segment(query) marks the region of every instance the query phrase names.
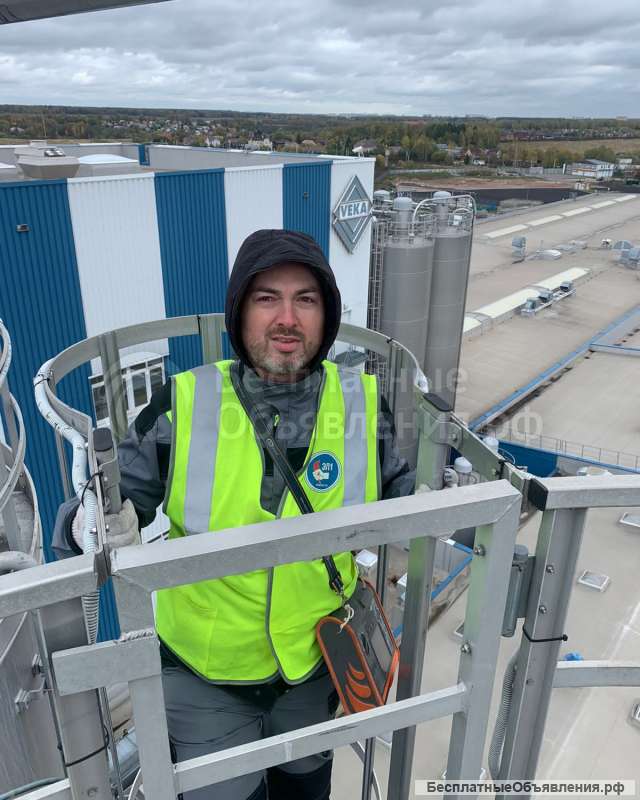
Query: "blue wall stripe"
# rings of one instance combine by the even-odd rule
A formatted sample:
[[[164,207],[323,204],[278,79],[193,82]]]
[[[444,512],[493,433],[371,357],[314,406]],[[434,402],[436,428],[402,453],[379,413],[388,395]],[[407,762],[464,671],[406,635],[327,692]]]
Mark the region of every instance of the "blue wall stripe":
[[[155,178],[156,200],[166,311],[168,317],[223,311],[228,275],[228,264],[224,188],[224,169],[157,174]],[[202,363],[202,353],[199,336],[170,339],[170,354],[167,365],[168,373],[174,373],[191,368]]]
[[[554,475],[560,458],[565,462],[573,462],[577,470],[579,466],[591,466],[614,471],[615,473],[640,474],[640,470],[596,460],[564,453],[559,453],[543,449],[514,443],[509,441],[500,440],[500,452],[511,457],[518,466],[526,466],[528,471],[540,477],[548,477]]]
[[[509,441],[500,440],[500,452],[511,458],[516,465],[526,467],[527,471],[539,477],[550,477],[555,473],[557,464],[558,454],[550,451],[543,450],[513,443]]]
[[[37,411],[34,398],[33,377],[43,362],[77,341],[86,338],[86,332],[68,199],[66,180],[17,183],[0,186],[0,314],[10,333],[13,349],[13,358],[9,376],[9,385],[21,407],[27,438],[26,464],[35,482],[41,515],[45,558],[49,562],[54,558],[50,545],[54,522],[59,504],[64,500],[53,431]],[[92,407],[88,380],[90,372],[88,364],[63,379],[58,387],[59,396],[72,406],[92,416]],[[119,625],[113,592],[110,583],[101,590],[100,639],[116,638],[119,634]],[[17,224],[28,224],[29,231],[21,234],[16,231]]]
[[[332,160],[327,160],[316,163],[294,164],[285,164],[283,168],[283,228],[305,232],[317,241],[327,258],[329,257],[329,239],[331,218],[330,195]]]
[[[33,390],[33,377],[43,362],[77,341],[86,338],[86,334],[66,183],[61,180],[0,185],[0,314],[9,330],[13,346],[13,361],[9,376],[10,387],[21,407],[27,436],[26,464],[32,475],[37,489],[43,526],[45,557],[51,561],[50,540],[58,504],[64,500],[53,431],[37,411]],[[88,366],[70,373],[57,387],[61,398],[76,408],[91,414]],[[28,233],[17,233],[17,224],[28,224]]]

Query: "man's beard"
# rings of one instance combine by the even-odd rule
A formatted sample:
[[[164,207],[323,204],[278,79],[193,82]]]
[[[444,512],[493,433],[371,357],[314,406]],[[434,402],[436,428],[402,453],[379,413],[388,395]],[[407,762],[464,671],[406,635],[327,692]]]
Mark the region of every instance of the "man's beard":
[[[261,340],[250,342],[245,345],[253,367],[258,368],[269,374],[281,376],[296,374],[302,372],[312,359],[317,349],[312,347],[301,333],[294,329],[278,328],[267,332]],[[298,339],[302,345],[302,352],[294,353],[269,353],[269,340],[275,336],[289,337]]]

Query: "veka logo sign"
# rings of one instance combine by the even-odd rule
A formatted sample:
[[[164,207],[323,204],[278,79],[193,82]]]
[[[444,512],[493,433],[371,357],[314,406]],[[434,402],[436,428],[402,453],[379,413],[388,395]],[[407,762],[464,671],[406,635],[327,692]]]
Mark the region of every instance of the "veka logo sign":
[[[354,176],[350,181],[333,211],[333,226],[342,242],[349,252],[353,252],[371,218],[371,201],[357,176]]]

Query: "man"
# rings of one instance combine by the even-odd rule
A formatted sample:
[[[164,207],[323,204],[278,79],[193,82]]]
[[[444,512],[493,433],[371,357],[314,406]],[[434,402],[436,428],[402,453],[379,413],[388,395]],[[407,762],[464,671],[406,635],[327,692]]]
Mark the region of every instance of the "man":
[[[294,469],[315,511],[411,493],[415,478],[396,452],[391,414],[379,396],[376,378],[346,370],[324,360],[337,337],[342,304],[332,271],[317,243],[302,233],[267,229],[248,236],[238,253],[229,282],[225,311],[226,328],[237,359],[205,366],[174,376],[139,415],[119,450],[124,508],[110,528],[126,540],[134,508],[141,525],[149,524],[162,500],[171,522],[170,537],[216,531],[300,513],[276,466],[258,442],[248,412],[260,415]],[[291,564],[158,592],[156,625],[162,649],[164,691],[172,750],[179,761],[327,720],[336,713],[337,697],[315,639],[315,623],[340,605],[322,560]],[[326,752],[185,794],[184,800],[329,800],[333,753]],[[354,591],[357,573],[351,553],[333,554],[348,597]],[[245,409],[237,393],[242,386],[254,409]]]

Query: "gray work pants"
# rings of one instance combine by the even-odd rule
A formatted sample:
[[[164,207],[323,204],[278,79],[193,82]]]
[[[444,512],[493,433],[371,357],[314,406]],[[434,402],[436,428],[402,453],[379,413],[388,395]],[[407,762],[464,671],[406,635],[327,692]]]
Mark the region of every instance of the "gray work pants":
[[[164,661],[162,677],[170,741],[176,760],[181,761],[247,743],[333,718],[337,705],[337,696],[327,671],[323,664],[306,682],[288,687],[282,682],[253,686],[233,687],[208,683],[183,666]],[[328,798],[332,750],[317,754],[284,764],[265,773],[260,771],[185,793],[182,800],[243,800],[266,797],[266,784],[270,787],[269,800],[283,800],[286,796],[312,800]]]

